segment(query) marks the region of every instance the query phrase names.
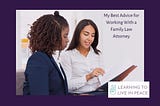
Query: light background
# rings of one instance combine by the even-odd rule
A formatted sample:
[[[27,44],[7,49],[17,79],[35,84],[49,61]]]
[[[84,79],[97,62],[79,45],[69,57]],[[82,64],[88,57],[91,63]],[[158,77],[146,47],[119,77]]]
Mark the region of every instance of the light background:
[[[98,48],[102,51],[104,58],[104,64],[106,69],[110,68],[111,67],[115,67],[119,65],[125,65],[123,64],[128,63],[139,66],[125,78],[125,80],[130,81],[143,81],[144,79],[144,11],[142,10],[57,10],[61,13],[59,14],[65,17],[69,23],[70,27],[69,38],[71,40],[73,34],[73,30],[74,30],[76,25],[80,20],[85,18],[90,19],[94,21],[98,27],[100,36]],[[24,71],[24,61],[27,62],[22,55],[21,40],[21,39],[26,37],[30,27],[35,20],[41,16],[47,14],[54,14],[54,10],[16,10],[16,71]],[[118,39],[112,38],[113,31],[110,31],[110,27],[114,25],[111,25],[105,23],[106,19],[108,18],[104,17],[104,13],[132,13],[136,13],[140,15],[138,18],[109,18],[112,20],[124,20],[122,19],[129,20],[136,20],[138,24],[134,25],[129,25],[124,27],[132,27],[133,31],[126,33],[131,35],[131,39],[124,39],[120,38]],[[115,26],[119,27],[118,25]],[[113,71],[115,70],[110,70]]]

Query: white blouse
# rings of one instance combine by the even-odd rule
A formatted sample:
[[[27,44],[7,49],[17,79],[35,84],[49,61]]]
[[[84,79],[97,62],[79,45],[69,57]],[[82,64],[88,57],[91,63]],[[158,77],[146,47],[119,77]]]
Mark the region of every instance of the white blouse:
[[[69,90],[69,92],[74,93],[81,93],[88,92],[96,90],[96,88],[98,88],[100,84],[98,78],[99,77],[95,77],[91,79],[87,82],[86,77],[86,75],[92,72],[94,68],[99,68],[97,67],[103,68],[102,62],[102,58],[101,54],[97,55],[94,51],[92,47],[86,57],[81,54],[80,53],[77,49],[70,50],[65,52],[61,54],[61,63],[67,77],[68,84]]]

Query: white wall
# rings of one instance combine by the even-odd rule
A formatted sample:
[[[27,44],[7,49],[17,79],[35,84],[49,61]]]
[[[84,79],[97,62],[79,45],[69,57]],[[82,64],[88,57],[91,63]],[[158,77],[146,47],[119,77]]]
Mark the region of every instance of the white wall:
[[[98,47],[103,53],[104,58],[104,62],[106,69],[111,66],[116,67],[118,63],[119,64],[125,64],[125,62],[129,62],[130,63],[139,66],[124,80],[143,81],[144,79],[144,11],[142,10],[58,10],[62,16],[64,16],[68,21],[70,26],[69,39],[71,40],[73,32],[74,29],[76,24],[82,19],[87,18],[87,19],[91,19],[97,24],[99,31],[100,35],[100,39]],[[45,14],[53,14],[55,10],[17,10],[16,13],[16,54],[17,68],[21,67],[21,58],[22,60],[21,54],[20,39],[26,36],[29,30],[30,26],[35,20],[36,19]],[[136,20],[137,24],[135,25],[130,25],[106,24],[106,20]],[[124,13],[133,14],[135,13],[141,15],[138,17],[130,17],[132,18],[127,17],[123,18],[117,17],[104,17],[104,13],[110,14],[113,13],[117,14]],[[125,32],[111,31],[110,28],[113,27],[122,27],[130,27],[134,30],[133,31]],[[114,38],[111,36],[115,33],[120,34],[126,34],[130,35],[130,39],[120,38]]]
[[[24,58],[22,56],[21,39],[27,37],[27,35],[33,22],[41,16],[47,14],[54,14],[54,11],[56,10],[16,10],[16,66],[17,70],[22,69],[20,68],[24,69],[25,67],[25,66],[22,61],[23,61]],[[75,18],[74,12],[70,11],[61,10],[57,10],[60,12],[60,15],[65,16],[66,19],[68,20],[70,28],[69,39],[71,39],[73,31],[75,24],[74,19],[75,21],[74,17]]]

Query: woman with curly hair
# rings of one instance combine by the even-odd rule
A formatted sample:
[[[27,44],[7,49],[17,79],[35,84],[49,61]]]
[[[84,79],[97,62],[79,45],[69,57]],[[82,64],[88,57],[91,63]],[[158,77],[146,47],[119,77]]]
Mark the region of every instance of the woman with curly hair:
[[[50,14],[44,15],[37,19],[32,25],[28,37],[30,41],[29,49],[30,48],[32,52],[32,54],[28,60],[25,72],[25,80],[23,90],[23,95],[67,95],[68,93],[68,89],[66,77],[62,67],[61,66],[58,62],[58,59],[56,55],[55,56],[57,49],[59,52],[62,50],[66,47],[68,42],[69,42],[68,38],[69,26],[67,21],[63,16],[59,15],[59,11],[55,11],[54,15]]]

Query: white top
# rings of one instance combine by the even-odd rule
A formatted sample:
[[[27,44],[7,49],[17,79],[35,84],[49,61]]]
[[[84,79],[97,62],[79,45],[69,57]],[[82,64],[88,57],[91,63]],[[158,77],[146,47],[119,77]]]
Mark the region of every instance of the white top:
[[[103,68],[101,54],[97,55],[94,51],[92,47],[86,57],[81,54],[80,53],[77,49],[70,50],[65,52],[61,54],[61,65],[62,65],[67,77],[68,84],[69,90],[69,92],[76,93],[81,93],[93,91],[95,90],[99,87],[100,83],[97,76],[91,79],[87,82],[86,77],[86,75],[92,72],[94,68],[98,68],[99,67]]]

